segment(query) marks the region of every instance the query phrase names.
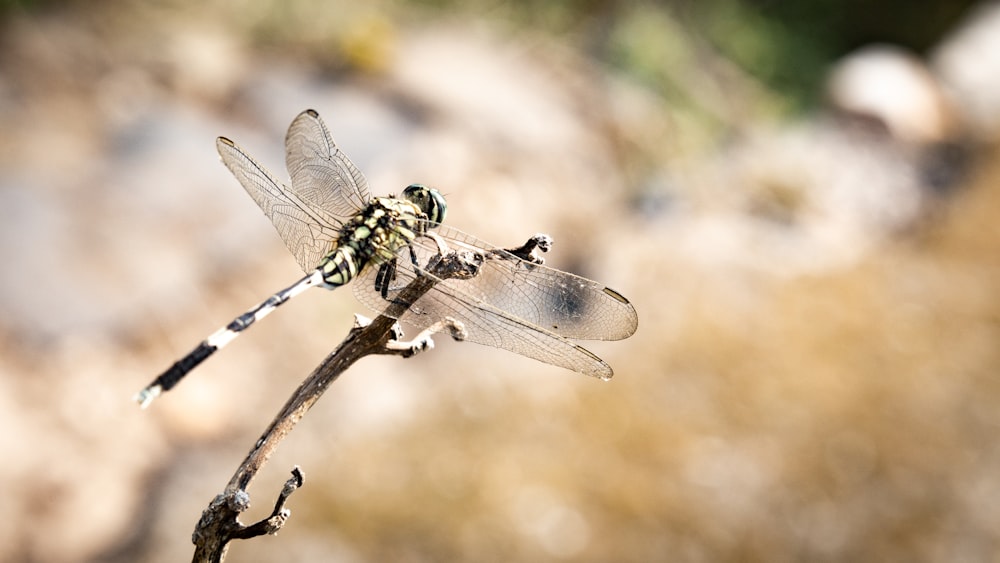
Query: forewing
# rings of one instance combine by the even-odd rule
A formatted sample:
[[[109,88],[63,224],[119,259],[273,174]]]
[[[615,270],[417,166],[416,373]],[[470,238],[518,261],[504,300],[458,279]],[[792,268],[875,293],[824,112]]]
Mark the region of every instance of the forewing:
[[[304,201],[286,186],[279,182],[271,173],[228,138],[218,137],[217,149],[223,162],[269,219],[301,268],[306,272],[311,271],[325,254],[329,252],[338,233],[337,223],[321,210]]]
[[[444,238],[452,249],[465,249],[483,253],[487,256],[477,276],[460,284],[463,292],[532,324],[568,338],[592,340],[619,340],[631,336],[637,328],[637,314],[631,303],[617,292],[595,281],[539,264],[530,263],[459,230],[442,225],[437,230],[438,235]]]
[[[314,209],[320,209],[342,221],[352,217],[370,202],[371,198],[367,181],[362,173],[336,145],[328,130],[315,110],[306,110],[297,116],[290,126],[286,136],[286,164],[292,181],[290,191]]]

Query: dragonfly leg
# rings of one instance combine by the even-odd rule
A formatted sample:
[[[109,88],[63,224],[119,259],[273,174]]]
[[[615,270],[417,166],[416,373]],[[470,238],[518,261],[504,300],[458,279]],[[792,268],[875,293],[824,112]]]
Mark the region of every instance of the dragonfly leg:
[[[394,304],[407,306],[413,303],[405,303],[394,296],[389,295],[390,291],[399,291],[403,286],[395,287],[392,286],[392,282],[396,280],[398,263],[396,258],[393,259],[379,265],[378,270],[375,277],[374,286],[383,300]],[[416,265],[416,255],[410,246],[411,261]],[[421,271],[417,268],[418,276]]]
[[[442,249],[443,241],[438,241],[439,237],[435,236],[430,238],[436,242],[438,249],[438,254],[432,256],[428,259],[427,264],[422,265],[420,264],[415,250],[413,245],[408,246],[410,261],[414,269],[418,276],[423,276],[425,272],[433,268],[441,260],[444,255]],[[433,233],[425,233],[425,236],[429,236]]]
[[[396,259],[393,259],[380,265],[375,281],[375,287],[379,292],[383,299],[388,299],[388,293],[390,289],[391,283],[396,277]]]

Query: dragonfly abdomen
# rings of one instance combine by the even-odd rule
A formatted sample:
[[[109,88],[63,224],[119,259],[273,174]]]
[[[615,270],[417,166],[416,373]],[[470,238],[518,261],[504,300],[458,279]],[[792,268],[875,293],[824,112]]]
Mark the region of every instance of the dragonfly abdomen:
[[[338,287],[351,281],[358,273],[363,266],[359,261],[355,248],[350,245],[343,245],[338,247],[324,258],[321,262],[318,267],[321,271],[325,282],[328,286]]]

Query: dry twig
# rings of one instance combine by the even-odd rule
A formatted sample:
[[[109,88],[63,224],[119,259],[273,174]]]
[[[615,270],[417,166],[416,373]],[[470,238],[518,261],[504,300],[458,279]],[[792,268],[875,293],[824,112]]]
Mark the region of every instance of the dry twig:
[[[419,276],[410,283],[380,316],[371,321],[360,317],[345,339],[306,379],[293,394],[256,443],[233,476],[223,492],[216,496],[203,513],[191,537],[196,546],[193,562],[223,562],[230,541],[277,533],[291,514],[284,506],[286,499],[302,484],[303,478],[298,466],[292,470],[293,476],[286,483],[270,516],[248,527],[238,521],[239,514],[249,507],[250,501],[247,488],[282,440],[291,431],[334,380],[359,359],[369,354],[393,354],[405,357],[433,348],[432,334],[446,328],[457,341],[463,338],[464,330],[460,322],[445,319],[424,331],[410,342],[400,342],[402,332],[395,320],[441,279],[471,277],[476,275],[483,257],[466,252],[448,252],[426,269],[434,276]]]

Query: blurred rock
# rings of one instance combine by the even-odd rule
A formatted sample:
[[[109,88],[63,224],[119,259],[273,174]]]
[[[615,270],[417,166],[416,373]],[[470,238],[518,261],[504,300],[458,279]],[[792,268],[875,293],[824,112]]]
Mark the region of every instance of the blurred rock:
[[[858,50],[839,62],[831,71],[827,88],[830,102],[835,109],[845,114],[874,119],[883,124],[893,137],[904,143],[923,144],[940,142],[954,138],[956,129],[954,112],[935,78],[918,57],[900,48],[889,45],[872,45]]]
[[[1000,2],[986,1],[969,13],[963,24],[946,37],[930,56],[931,66],[939,77],[954,107],[958,110],[963,126],[982,141],[995,141],[1000,138]]]

